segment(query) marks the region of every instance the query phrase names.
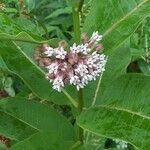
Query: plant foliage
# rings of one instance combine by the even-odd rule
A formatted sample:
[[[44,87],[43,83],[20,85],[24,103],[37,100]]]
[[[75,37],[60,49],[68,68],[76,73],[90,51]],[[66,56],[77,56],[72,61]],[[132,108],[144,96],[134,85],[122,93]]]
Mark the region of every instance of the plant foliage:
[[[150,0],[100,0],[42,0],[2,0],[0,3],[0,149],[21,150],[47,150],[63,150],[75,149],[88,150],[100,150],[109,148],[116,149],[120,148],[128,150],[147,150],[150,146],[150,71],[150,32],[149,28],[150,24]],[[70,44],[74,43],[76,34],[76,25],[80,21],[80,26],[81,32],[90,35],[96,30],[103,35],[102,44],[104,48],[104,52],[108,58],[104,74],[95,81],[90,82],[83,90],[81,95],[72,87],[68,86],[60,93],[52,89],[52,85],[45,78],[45,70],[39,67],[34,58],[35,49],[45,42],[54,47],[58,47],[59,40],[65,40]],[[77,109],[81,97],[83,97],[84,103],[84,108]],[[83,141],[79,141],[82,130],[84,130]],[[74,16],[76,11],[78,16]],[[116,140],[118,140],[118,146]]]

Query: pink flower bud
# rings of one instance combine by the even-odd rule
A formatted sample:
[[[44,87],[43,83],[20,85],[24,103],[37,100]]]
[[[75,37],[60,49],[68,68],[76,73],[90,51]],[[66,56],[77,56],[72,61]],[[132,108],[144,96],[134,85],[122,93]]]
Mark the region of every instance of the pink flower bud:
[[[79,61],[79,57],[78,54],[74,53],[69,53],[67,57],[68,58],[68,62],[72,65],[73,65]]]
[[[102,44],[98,44],[96,47],[96,51],[99,52],[100,52],[103,48]]]
[[[59,47],[61,47],[65,48],[67,45],[66,41],[64,40],[63,40],[59,42]]]
[[[42,61],[44,66],[49,66],[51,64],[51,60],[48,58],[43,58]]]

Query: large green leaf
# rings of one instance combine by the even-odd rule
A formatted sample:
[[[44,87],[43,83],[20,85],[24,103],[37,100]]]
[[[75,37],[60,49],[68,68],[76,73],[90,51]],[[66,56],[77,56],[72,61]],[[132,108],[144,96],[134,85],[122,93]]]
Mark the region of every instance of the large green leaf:
[[[71,141],[75,140],[75,135],[73,126],[69,123],[67,119],[58,113],[52,108],[45,105],[41,104],[38,102],[28,100],[23,98],[17,98],[19,97],[15,98],[8,98],[0,101],[0,111],[4,113],[9,116],[10,116],[23,123],[24,123],[30,127],[38,132],[43,131],[53,132],[58,134],[59,136],[65,140],[71,140]]]
[[[61,15],[67,14],[71,14],[72,12],[72,11],[71,7],[64,7],[66,8],[61,8],[56,10],[46,17],[45,19],[51,19],[57,17]]]
[[[4,111],[0,110],[0,135],[2,135],[12,140],[15,140],[17,142],[26,138],[27,138],[33,134],[37,132],[37,130],[27,125],[26,123],[22,122],[21,122],[17,119],[9,114],[6,113],[8,112],[2,112]]]
[[[27,6],[28,12],[32,11],[35,7],[36,1],[37,0],[25,0],[25,2]]]
[[[0,40],[7,41],[8,41],[22,42],[21,45],[23,42],[35,44],[40,44],[47,43],[52,46],[56,46],[60,40],[60,39],[55,38],[48,40],[44,40],[41,38],[37,38],[34,36],[29,35],[27,32],[21,32],[15,35],[11,35],[6,33],[0,33]]]
[[[107,87],[116,79],[121,75],[125,74],[127,69],[127,66],[130,64],[131,60],[130,48],[130,44],[127,40],[127,42],[122,45],[123,46],[118,47],[114,53],[108,56],[108,60],[106,65],[105,72],[103,74],[102,80],[100,85],[101,87],[100,86],[100,91],[102,94],[106,87]]]
[[[128,38],[136,29],[139,24],[143,19],[145,17],[149,15],[150,15],[150,11],[149,9],[150,5],[149,0],[103,0],[101,1],[97,0],[93,0],[92,4],[91,5],[91,9],[89,14],[86,19],[83,29],[84,32],[90,33],[90,34],[96,30],[103,34],[104,37],[103,42],[104,46],[107,51],[107,53],[111,53],[114,50]]]
[[[51,87],[49,83],[45,80],[44,74],[41,70],[41,69],[36,66],[35,66],[33,62],[29,61],[28,57],[21,51],[21,49],[11,42],[2,42],[1,40],[0,45],[0,54],[2,57],[8,68],[13,72],[21,77],[28,86],[36,95],[42,99],[49,99],[49,97],[51,93]]]
[[[101,136],[119,139],[126,141],[133,144],[137,149],[146,150],[150,145],[149,141],[150,137],[150,108],[149,110],[150,103],[149,99],[150,95],[150,77],[142,75],[136,74],[128,74],[121,77],[114,81],[111,86],[106,89],[104,93],[99,99],[96,106],[89,109],[85,111],[78,117],[77,121],[79,125],[85,129]]]
[[[45,79],[45,75],[44,71],[41,70],[21,49],[14,44],[15,43],[5,41],[1,41],[0,44],[0,54],[2,57],[7,66],[11,71],[19,76],[34,94],[43,100],[49,100],[59,104],[66,104],[66,99],[62,99],[60,96],[58,99],[52,98],[51,100],[52,94],[52,88],[49,82]]]
[[[97,80],[97,81],[92,82],[84,88],[84,97],[86,106],[91,106],[92,102],[98,100],[97,97],[98,96],[104,92],[105,88],[111,84],[115,79],[121,75],[125,74],[126,72],[127,65],[130,63],[131,59],[129,45],[128,41],[127,43],[126,43],[120,47],[112,54],[108,57],[108,61],[106,65],[106,69],[104,73],[103,72],[102,80],[98,79]],[[92,89],[96,89],[96,91],[94,90]]]
[[[2,13],[0,13],[0,33],[5,33],[13,35],[17,35],[19,33],[23,31],[26,32],[32,36],[38,39],[42,39],[40,32],[37,29],[36,23],[35,25],[31,20],[23,18],[24,17],[20,17],[12,19],[10,18],[6,15]]]
[[[43,150],[41,149],[46,150],[62,150],[62,146],[63,148],[63,150],[67,150],[71,149],[72,146],[74,142],[69,140],[67,141],[62,138],[58,135],[56,134],[58,133],[44,132],[40,132],[36,134],[23,141],[22,141],[19,143],[11,147],[10,150]]]
[[[29,25],[28,29],[25,25],[23,27],[6,16],[2,14],[0,14],[1,19],[0,22],[2,25],[0,29],[0,32],[4,32],[5,30],[5,33],[0,33],[0,41],[4,41],[4,43],[1,42],[0,47],[1,48],[0,53],[0,54],[3,58],[7,66],[11,71],[21,77],[28,86],[34,94],[38,96],[43,100],[49,100],[59,104],[67,104],[71,103],[67,100],[72,98],[66,91],[65,94],[63,92],[61,93],[56,92],[53,90],[48,82],[45,78],[45,74],[40,68],[36,66],[31,58],[32,57],[33,57],[34,50],[38,45],[36,44],[48,43],[52,46],[56,46],[60,40],[58,39],[52,39],[45,41],[39,36],[37,34],[33,34],[30,32],[35,30],[34,24],[22,19],[21,22],[27,22]],[[10,45],[8,41],[14,41],[15,43],[16,44],[12,43]],[[23,63],[17,63],[18,59],[19,57],[21,62]],[[25,72],[25,70],[22,66],[26,67],[27,72]],[[10,58],[10,56],[11,52],[14,51],[14,52]],[[18,46],[20,47],[16,47],[15,44]],[[1,50],[3,49],[5,49],[5,51]],[[5,45],[4,47],[2,46]],[[69,92],[72,93],[74,92]]]
[[[141,74],[129,74],[121,76],[111,83],[113,84],[109,86],[103,94],[104,95],[98,96],[99,101],[98,99],[96,102],[96,104],[114,106],[114,105],[117,107],[122,107],[122,108],[131,110],[135,112],[141,113],[145,115],[150,115],[150,108],[149,110],[150,103],[149,99],[150,95],[150,88],[149,90],[150,84],[150,78],[149,76],[145,76]]]
[[[30,20],[25,18],[21,17],[16,18],[13,20],[4,14],[1,14],[0,12],[0,39],[3,40],[21,41],[24,42],[35,43],[39,44],[44,43],[48,43],[53,45],[60,40],[56,39],[45,40],[42,36],[44,34],[46,33],[40,33],[43,31],[39,31],[39,30],[36,24]]]
[[[91,9],[88,16],[87,17],[82,31],[90,34],[95,31],[99,31],[99,33],[103,34],[103,40],[102,42],[106,51],[105,50],[107,57],[108,55],[108,61],[106,66],[106,70],[103,75],[102,82],[100,77],[94,85],[93,84],[87,88],[87,89],[85,93],[85,100],[91,98],[92,98],[94,102],[100,94],[101,93],[102,95],[102,93],[105,88],[105,87],[109,86],[114,79],[120,75],[125,73],[125,70],[130,61],[130,57],[131,57],[129,52],[126,47],[122,48],[121,45],[127,42],[129,38],[135,31],[143,19],[150,14],[149,8],[150,4],[148,0],[114,0],[103,0],[101,1],[97,0],[93,0],[91,3]],[[86,93],[91,93],[91,92],[87,92],[90,88],[92,92],[91,96],[90,95]],[[102,83],[101,85],[99,84]]]
[[[6,69],[7,71],[7,67],[1,56],[0,57],[0,69]]]

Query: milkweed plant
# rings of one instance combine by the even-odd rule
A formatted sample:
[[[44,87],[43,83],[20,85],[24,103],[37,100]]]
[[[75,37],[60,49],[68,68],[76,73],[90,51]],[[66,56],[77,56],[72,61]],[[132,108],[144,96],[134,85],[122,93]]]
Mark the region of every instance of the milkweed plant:
[[[41,0],[8,0],[2,0],[0,3],[0,149],[5,150],[91,150],[117,149],[130,150],[150,150],[150,87],[150,34],[149,30],[150,22],[150,5],[149,0]]]

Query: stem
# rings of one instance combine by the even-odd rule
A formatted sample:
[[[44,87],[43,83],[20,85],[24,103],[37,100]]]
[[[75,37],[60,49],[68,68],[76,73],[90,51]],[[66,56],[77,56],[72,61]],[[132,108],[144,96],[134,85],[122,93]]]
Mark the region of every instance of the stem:
[[[74,39],[77,44],[79,44],[81,40],[81,36],[80,27],[80,21],[78,9],[73,7],[72,9],[73,15],[73,20],[74,34]]]
[[[83,91],[84,90],[80,89],[79,94],[79,98],[78,107],[79,113],[81,113],[83,109],[84,105],[83,95]],[[80,126],[79,128],[79,139],[81,143],[82,144],[83,144],[84,132],[84,131]]]
[[[81,40],[81,36],[80,25],[80,15],[79,17],[80,13],[81,8],[82,10],[82,5],[84,4],[81,4],[85,1],[81,0],[79,4],[79,7],[74,7],[72,8],[73,18],[74,34],[74,39],[76,43],[76,44],[80,44]],[[79,115],[82,111],[84,106],[83,93],[82,89],[80,89],[78,97],[79,100],[78,105]],[[83,136],[84,132],[83,130],[80,126],[79,129],[79,139],[82,145],[83,144],[83,140],[84,134]]]
[[[79,4],[79,6],[78,11],[81,12],[82,11],[83,3],[84,5],[84,0],[81,0]]]

